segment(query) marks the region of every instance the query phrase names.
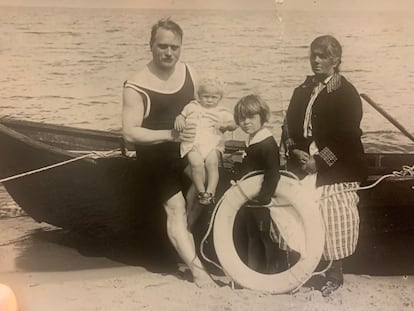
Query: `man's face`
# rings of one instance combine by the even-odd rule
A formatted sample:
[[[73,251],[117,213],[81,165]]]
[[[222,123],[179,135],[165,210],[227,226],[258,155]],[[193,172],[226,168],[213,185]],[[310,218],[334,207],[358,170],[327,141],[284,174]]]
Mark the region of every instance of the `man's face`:
[[[327,53],[327,52],[320,48],[313,48],[315,49],[311,49],[310,61],[312,69],[313,72],[317,75],[323,77],[327,77],[333,74],[338,63],[338,58],[333,57]]]
[[[155,65],[162,69],[170,69],[174,67],[180,57],[182,40],[180,36],[169,30],[161,28],[160,27],[157,31],[152,44],[151,49]]]

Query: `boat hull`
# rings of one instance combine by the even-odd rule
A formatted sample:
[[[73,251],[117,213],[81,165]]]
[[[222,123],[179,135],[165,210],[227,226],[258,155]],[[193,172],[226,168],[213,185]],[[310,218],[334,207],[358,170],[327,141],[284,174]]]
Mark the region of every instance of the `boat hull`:
[[[137,184],[135,160],[122,156],[113,156],[95,159],[89,158],[73,162],[44,171],[5,182],[4,186],[15,201],[27,214],[39,222],[45,222],[63,228],[78,231],[86,232],[93,235],[113,235],[124,234],[138,227],[143,220],[136,213],[146,210],[143,205],[152,203],[143,201],[138,202],[139,195],[144,186]],[[75,152],[68,152],[61,148],[33,140],[0,124],[0,178],[4,178],[50,165],[73,159],[80,155]],[[90,151],[119,147],[119,136],[115,137],[102,135],[93,137],[89,143],[84,136],[83,141],[89,146],[72,144],[72,148],[78,149],[87,147]],[[56,133],[53,137],[57,144],[59,140]],[[66,136],[70,136],[70,130],[66,128]],[[60,141],[65,144],[69,143],[67,139]]]
[[[379,275],[414,274],[414,249],[411,247],[414,240],[414,178],[409,176],[402,178],[395,177],[385,180],[372,189],[359,192],[360,200],[359,206],[360,220],[360,230],[358,244],[355,254],[345,260],[344,268],[345,272],[360,273]]]
[[[165,222],[165,214],[161,205],[155,198],[145,200],[147,191],[152,187],[140,179],[139,168],[133,158],[119,154],[114,156],[95,159],[90,158],[77,161],[45,171],[5,182],[4,185],[11,196],[24,211],[38,222],[45,222],[66,229],[97,237],[120,236],[151,236],[151,241],[166,241]],[[414,274],[414,250],[411,246],[414,239],[414,176],[387,178],[372,189],[359,192],[360,198],[359,209],[361,221],[359,241],[355,254],[344,261],[345,272],[385,275],[390,274]],[[99,131],[83,130],[67,127],[12,120],[0,120],[0,179],[71,159],[92,151],[105,151],[120,148],[124,151],[120,134]],[[403,165],[413,165],[414,154],[379,154],[366,154],[369,165],[369,178],[365,185],[373,183],[384,174],[388,174],[395,170],[400,170]],[[220,170],[221,175],[218,194],[223,193],[229,186],[229,182],[233,175],[232,171],[239,159],[241,144],[228,141],[225,157]],[[197,232],[195,240],[200,241],[202,232]]]

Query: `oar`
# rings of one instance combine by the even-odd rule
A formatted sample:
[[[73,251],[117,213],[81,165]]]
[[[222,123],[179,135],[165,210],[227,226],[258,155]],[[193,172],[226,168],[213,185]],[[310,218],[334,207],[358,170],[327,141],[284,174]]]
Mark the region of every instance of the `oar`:
[[[390,115],[382,108],[371,99],[368,95],[364,94],[360,94],[361,97],[366,101],[383,116],[391,123],[397,128],[412,141],[414,142],[414,136],[396,120]]]

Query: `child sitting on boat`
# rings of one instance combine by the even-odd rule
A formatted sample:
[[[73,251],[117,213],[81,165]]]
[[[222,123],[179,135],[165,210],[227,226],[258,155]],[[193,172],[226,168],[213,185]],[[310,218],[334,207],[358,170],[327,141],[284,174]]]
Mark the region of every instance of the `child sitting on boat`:
[[[200,80],[197,90],[198,100],[191,101],[176,118],[174,126],[175,130],[181,131],[185,128],[186,124],[196,124],[196,134],[193,142],[182,142],[180,146],[181,157],[187,157],[189,163],[191,167],[191,178],[197,190],[199,203],[203,205],[209,205],[215,202],[215,193],[219,178],[218,163],[219,152],[223,151],[224,147],[222,143],[222,134],[226,131],[232,131],[237,128],[232,116],[231,112],[218,105],[222,98],[224,93],[223,82],[217,78],[213,77],[208,77]]]
[[[280,178],[279,170],[280,166],[279,161],[279,148],[277,143],[271,132],[263,125],[269,121],[270,113],[268,105],[257,95],[248,95],[239,100],[234,109],[234,118],[237,124],[248,136],[246,143],[246,147],[240,170],[243,175],[253,171],[263,171],[264,177],[258,196],[249,202],[244,210],[244,221],[246,225],[247,235],[247,263],[249,267],[257,271],[261,266],[260,261],[264,262],[264,272],[270,273],[277,271],[277,264],[278,246],[277,242],[272,239],[270,234],[271,222],[269,210],[267,207],[271,205],[271,199],[275,192],[276,187]],[[264,260],[260,260],[261,254],[264,254]]]

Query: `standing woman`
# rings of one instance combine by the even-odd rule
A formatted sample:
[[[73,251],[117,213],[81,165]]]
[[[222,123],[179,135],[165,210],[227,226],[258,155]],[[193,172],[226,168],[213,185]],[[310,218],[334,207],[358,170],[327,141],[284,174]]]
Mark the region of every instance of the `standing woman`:
[[[360,122],[362,117],[362,104],[358,93],[354,86],[339,73],[339,66],[341,62],[342,50],[340,43],[333,36],[326,35],[316,38],[310,45],[310,63],[314,76],[308,76],[302,84],[295,89],[289,105],[286,118],[285,137],[289,160],[289,166],[295,169],[310,174],[317,173],[317,186],[322,188],[322,196],[320,207],[326,226],[326,238],[324,251],[322,257],[323,261],[333,261],[331,267],[326,271],[324,283],[321,289],[323,296],[329,295],[343,284],[342,259],[351,255],[355,250],[358,238],[359,226],[359,216],[357,206],[359,199],[356,191],[346,191],[359,185],[366,175],[366,166],[361,138]]]

